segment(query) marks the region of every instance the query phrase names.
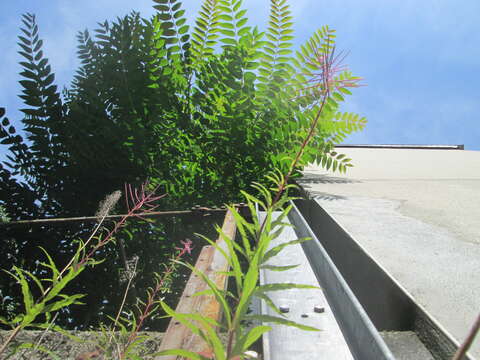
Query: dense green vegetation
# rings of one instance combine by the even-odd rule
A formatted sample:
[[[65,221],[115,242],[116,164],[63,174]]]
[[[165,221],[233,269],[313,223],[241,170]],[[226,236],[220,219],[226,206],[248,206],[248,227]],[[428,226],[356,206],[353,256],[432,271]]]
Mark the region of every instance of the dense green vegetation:
[[[22,98],[25,102],[22,137],[2,114],[1,143],[9,147],[9,161],[2,165],[1,199],[5,200],[22,188],[29,194],[20,194],[24,204],[10,201],[5,204],[11,216],[30,215],[34,209],[40,214],[87,215],[93,213],[99,201],[107,194],[122,187],[124,182],[140,184],[146,177],[161,185],[169,195],[168,203],[177,206],[188,204],[219,204],[238,199],[240,189],[246,189],[252,181],[259,180],[265,172],[282,165],[282,159],[295,148],[315,107],[315,97],[299,96],[298,89],[306,86],[300,80],[308,81],[317,60],[315,43],[305,44],[299,63],[291,57],[292,25],[289,13],[278,1],[272,1],[272,19],[265,34],[250,26],[239,1],[205,1],[194,28],[190,32],[180,1],[155,1],[158,12],[152,19],[142,19],[137,12],[112,22],[105,21],[91,36],[87,30],[78,34],[81,64],[70,87],[60,94],[54,82],[54,74],[42,50],[42,41],[33,15],[24,15],[19,44],[22,57]],[[306,160],[325,160],[326,165],[336,166],[331,144],[363,126],[363,120],[353,115],[339,118],[336,105],[323,118]],[[24,185],[12,180],[12,175],[23,175]],[[344,170],[345,158],[337,162],[340,170]]]
[[[295,164],[294,175],[309,161],[319,161],[327,168],[345,172],[350,160],[333,151],[333,144],[341,141],[346,135],[363,127],[365,120],[354,114],[341,113],[338,106],[358,79],[341,68],[342,54],[333,51],[334,32],[326,27],[321,29],[293,56],[292,44],[293,36],[291,17],[285,0],[271,0],[271,16],[265,33],[250,25],[240,0],[204,0],[193,29],[189,29],[181,2],[176,0],[154,0],[155,16],[145,20],[136,12],[111,22],[105,21],[91,35],[87,30],[78,34],[78,54],[82,64],[69,87],[60,93],[54,82],[54,74],[42,49],[43,45],[34,15],[24,14],[19,39],[22,71],[23,129],[17,131],[7,118],[4,109],[0,111],[0,143],[8,148],[8,161],[0,165],[0,203],[13,220],[52,216],[92,215],[105,195],[123,187],[123,183],[139,184],[148,179],[168,195],[161,203],[162,208],[181,208],[197,204],[216,205],[239,200],[241,192],[274,168],[286,173],[291,163]],[[91,226],[60,227],[4,227],[0,249],[3,255],[2,268],[9,268],[16,263],[33,272],[37,270],[38,246],[43,246],[60,266],[75,250],[72,240],[91,231]],[[99,274],[97,268],[77,280],[75,293],[93,293]],[[164,234],[164,228],[141,224],[132,233]],[[101,254],[117,267],[121,267],[114,245]],[[139,243],[126,237],[126,252],[130,257],[139,251]],[[320,117],[307,147],[303,142],[317,113]],[[15,281],[10,278],[1,278],[1,289],[13,289]],[[329,97],[320,96],[326,92],[324,65],[332,65],[327,78]],[[174,244],[157,245],[159,253],[168,253]],[[18,292],[7,290],[13,299],[19,298]],[[299,154],[299,161],[292,161],[291,154]],[[10,307],[21,306],[19,302],[9,301]],[[107,277],[118,274],[102,270]]]

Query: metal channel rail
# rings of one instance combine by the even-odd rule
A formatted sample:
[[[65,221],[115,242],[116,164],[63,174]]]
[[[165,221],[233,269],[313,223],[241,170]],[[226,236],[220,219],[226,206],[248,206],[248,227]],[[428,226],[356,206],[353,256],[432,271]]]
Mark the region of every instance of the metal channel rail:
[[[382,268],[314,201],[300,200],[294,204],[287,220],[294,226],[285,230],[272,246],[299,238],[309,237],[313,240],[287,247],[268,263],[272,265],[300,265],[296,268],[285,272],[276,272],[265,269],[261,271],[261,284],[285,282],[318,285],[322,290],[300,290],[276,291],[269,294],[273,302],[280,307],[287,319],[319,328],[321,332],[308,332],[288,327],[274,325],[272,331],[263,336],[264,360],[395,360],[449,360],[459,345],[446,330],[429,314]],[[267,315],[276,315],[262,301],[261,312]],[[474,360],[467,356],[464,360]]]
[[[321,332],[309,332],[289,327],[274,325],[272,331],[263,336],[264,360],[347,360],[395,360],[391,352],[331,259],[294,204],[294,209],[290,212],[289,219],[294,228],[287,228],[277,241],[281,243],[304,237],[312,237],[311,241],[287,247],[268,263],[272,265],[301,265],[296,268],[285,272],[276,272],[268,270],[262,270],[260,283],[293,282],[321,286],[319,290],[292,290],[271,292],[269,295],[275,304],[280,307],[287,319],[319,328]],[[263,314],[274,315],[268,307],[262,302],[261,310]]]
[[[324,290],[356,359],[372,360],[390,358],[384,347],[384,342],[379,340],[377,329],[385,340],[392,339],[389,334],[398,335],[400,340],[392,343],[387,341],[391,349],[396,345],[395,357],[400,360],[421,359],[450,360],[459,346],[458,342],[383,268],[363,249],[349,233],[313,199],[297,200],[290,215],[290,219],[299,236],[311,236],[314,240],[303,243],[303,247],[311,265]],[[412,334],[407,342],[402,335]],[[367,353],[375,346],[375,354]],[[475,360],[470,356],[466,356],[464,360]]]

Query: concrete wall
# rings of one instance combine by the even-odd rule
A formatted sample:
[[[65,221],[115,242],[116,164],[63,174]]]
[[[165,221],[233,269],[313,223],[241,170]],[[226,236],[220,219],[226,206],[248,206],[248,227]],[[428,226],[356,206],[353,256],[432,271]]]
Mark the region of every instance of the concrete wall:
[[[305,171],[305,177],[299,182],[329,214],[333,215],[350,234],[386,269],[450,332],[460,341],[464,339],[480,308],[480,152],[455,150],[338,148],[338,152],[344,153],[351,158],[355,166],[345,175],[333,174],[311,164]],[[473,349],[473,354],[480,357],[480,340],[476,340]]]

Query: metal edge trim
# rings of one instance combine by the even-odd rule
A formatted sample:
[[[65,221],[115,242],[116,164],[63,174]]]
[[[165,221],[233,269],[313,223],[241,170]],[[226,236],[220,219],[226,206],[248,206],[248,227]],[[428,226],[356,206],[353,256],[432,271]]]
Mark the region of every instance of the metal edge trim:
[[[370,360],[374,358],[378,360],[384,359],[389,360],[394,360],[395,358],[378,332],[360,303],[351,290],[341,274],[296,206],[292,201],[293,208],[289,215],[290,220],[295,227],[295,231],[302,237],[308,236],[313,240],[302,243],[302,246],[313,270],[319,281],[332,308],[347,342],[351,348],[352,353],[357,360]],[[325,279],[325,275],[319,271],[319,265],[316,261],[313,252],[322,257],[327,266],[337,283],[336,285],[346,296],[343,307],[338,303],[338,299],[334,299],[332,292],[334,284],[329,284]],[[346,319],[345,307],[350,310],[349,315],[357,313],[358,321],[355,323]],[[364,340],[357,339],[358,334],[364,337]],[[367,337],[371,341],[364,341]]]
[[[450,332],[446,330],[444,326],[440,324],[438,320],[423,307],[422,305],[415,301],[413,295],[390,274],[378,261],[373,258],[359,242],[355,240],[351,233],[337,220],[335,216],[326,211],[315,199],[308,198],[306,201],[312,203],[317,206],[335,222],[339,229],[347,235],[363,253],[363,255],[379,268],[394,285],[398,287],[400,290],[417,309],[420,315],[424,317],[434,325],[454,346],[458,348],[460,346],[460,342],[456,340]],[[476,360],[469,354],[465,354],[465,360]],[[305,195],[306,193],[305,189],[301,188]],[[307,221],[308,228],[313,232],[310,228]],[[295,204],[295,208],[298,209]],[[305,220],[302,214],[302,218]]]

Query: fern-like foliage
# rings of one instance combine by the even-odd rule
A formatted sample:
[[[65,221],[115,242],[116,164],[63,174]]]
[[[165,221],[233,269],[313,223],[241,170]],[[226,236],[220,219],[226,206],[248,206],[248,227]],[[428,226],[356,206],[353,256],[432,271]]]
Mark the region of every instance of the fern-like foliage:
[[[287,0],[271,0],[269,26],[266,33],[266,40],[263,49],[263,54],[259,71],[260,75],[258,80],[260,81],[258,86],[259,90],[265,91],[267,97],[271,96],[282,87],[282,83],[289,79],[291,72],[291,61],[290,57],[292,45],[291,41],[293,38],[292,19]]]
[[[241,38],[247,34],[250,30],[250,27],[246,26],[248,20],[246,16],[247,9],[241,9],[242,4],[242,0],[218,0],[219,2],[218,7],[221,11],[218,17],[220,21],[219,23],[220,33],[224,36],[219,40],[226,46],[234,46],[238,44]]]
[[[48,198],[47,193],[57,185],[45,180],[40,180],[52,176],[51,170],[62,166],[64,162],[63,131],[63,105],[56,86],[53,82],[55,77],[48,63],[48,59],[44,57],[42,49],[43,42],[40,38],[34,14],[27,14],[22,16],[23,27],[21,29],[22,33],[19,37],[20,54],[25,60],[19,63],[24,68],[20,74],[24,79],[19,81],[22,87],[21,97],[27,107],[20,110],[26,115],[23,120],[25,133],[30,144],[28,158],[19,157],[18,171],[28,180],[31,186],[38,186],[46,191],[41,197]],[[25,145],[21,137],[16,137],[17,141],[16,147],[25,149]],[[34,178],[31,174],[41,175]]]
[[[312,144],[320,151],[315,152],[310,149],[306,151],[304,158],[305,162],[314,161],[329,169],[345,172],[347,168],[351,166],[350,159],[334,151],[333,144],[343,141],[345,137],[353,132],[361,130],[366,125],[366,119],[355,114],[340,112],[340,103],[344,101],[344,96],[352,94],[348,88],[357,87],[361,79],[352,75],[343,64],[345,54],[336,51],[335,38],[335,31],[327,26],[324,26],[313,34],[309,40],[303,45],[292,60],[296,75],[293,84],[295,99],[304,108],[301,118],[306,123],[322,108],[322,114],[318,125],[317,134]]]
[[[24,27],[20,39],[22,62],[22,97],[27,105],[24,110],[25,140],[9,125],[3,126],[0,141],[12,148],[8,162],[14,173],[23,174],[32,188],[37,187],[42,198],[58,198],[59,203],[70,203],[71,199],[82,197],[82,183],[96,201],[118,186],[119,172],[129,181],[147,176],[167,186],[171,194],[188,199],[204,192],[215,198],[225,186],[238,190],[222,192],[235,196],[265,169],[282,166],[289,153],[296,148],[320,106],[325,107],[314,138],[302,157],[300,167],[310,161],[318,161],[330,168],[345,170],[347,161],[332,155],[334,143],[364,126],[365,120],[353,114],[342,114],[339,106],[357,79],[345,71],[330,71],[325,83],[324,60],[341,62],[342,56],[335,55],[334,32],[326,27],[321,29],[301,48],[296,57],[292,56],[292,22],[288,0],[271,0],[268,25],[265,33],[250,26],[241,0],[204,0],[192,31],[187,25],[185,13],[179,0],[153,0],[156,14],[150,19],[142,19],[138,13],[132,13],[113,22],[105,21],[93,32],[84,31],[78,34],[80,66],[70,88],[60,97],[53,82],[54,76],[43,53],[34,15],[23,16]],[[97,175],[105,185],[95,187]],[[56,188],[65,189],[66,195],[59,196]],[[84,212],[91,206],[85,204],[77,210]],[[324,104],[318,102],[328,92]]]
[[[167,51],[166,57],[169,61],[170,66],[164,68],[163,73],[169,76],[175,87],[180,90],[175,94],[185,100],[188,96],[188,90],[191,76],[190,55],[190,50],[191,44],[190,40],[189,27],[186,23],[185,11],[182,7],[182,2],[178,0],[154,0],[154,7],[157,11],[155,22],[160,25],[161,32],[160,39],[164,40],[164,45]]]
[[[218,0],[204,0],[196,20],[194,29],[193,29],[191,42],[192,46],[191,50],[192,54],[192,62],[195,64],[203,62],[204,58],[214,53],[214,47],[217,43],[219,27],[219,19],[218,17],[220,12]]]
[[[177,0],[154,0],[154,8],[158,11],[157,16],[160,21],[161,19],[162,36],[166,43],[171,57],[180,59],[186,62],[188,57],[187,53],[190,48],[189,38],[191,37],[188,35],[189,27],[186,23],[185,11],[182,7],[182,3]]]
[[[20,81],[23,88],[23,94],[20,96],[29,107],[21,110],[33,120],[46,119],[55,107],[59,111],[61,103],[57,88],[53,83],[55,77],[48,62],[48,59],[44,58],[42,49],[43,41],[39,38],[38,29],[34,15],[28,14],[23,16],[23,22],[25,27],[20,29],[25,36],[19,36],[19,45],[23,51],[18,52],[26,59],[20,63],[23,67],[23,71],[19,74],[25,79]],[[34,141],[42,141],[40,135],[44,136],[46,141],[48,141],[48,134],[44,133],[40,133],[30,130],[36,130],[40,132],[45,131],[44,127],[34,121],[30,121],[26,130],[32,133],[30,140]]]
[[[12,218],[16,219],[20,217],[27,218],[38,214],[37,206],[35,203],[35,194],[27,185],[15,180],[20,174],[20,166],[27,163],[29,156],[29,148],[10,121],[5,115],[5,108],[0,108],[0,144],[8,146],[7,160],[0,164],[0,199],[4,202],[4,206],[7,212]],[[2,253],[7,253],[8,247],[2,249]]]
[[[6,162],[6,165],[14,169],[14,163],[17,161],[25,166],[29,158],[29,154],[28,147],[24,143],[22,136],[18,134],[15,128],[8,118],[4,115],[6,114],[5,108],[0,108],[0,137],[1,139],[0,144],[4,145],[8,145],[10,154],[6,157],[12,163]],[[19,175],[21,171],[18,170],[13,173],[13,175]]]
[[[95,70],[94,65],[95,64],[94,59],[98,51],[97,46],[92,39],[88,30],[78,32],[77,36],[77,40],[79,44],[77,54],[81,64],[80,68],[76,72],[73,79],[72,84],[71,92],[75,92],[81,86],[80,84],[87,79],[89,74]]]
[[[168,64],[167,55],[166,42],[162,35],[161,22],[157,16],[154,16],[151,21],[146,20],[145,22],[149,30],[148,43],[150,50],[148,54],[146,70],[149,72],[149,77],[151,81],[149,88],[158,89],[161,83],[160,79],[162,75],[169,75],[168,67],[165,66]]]

